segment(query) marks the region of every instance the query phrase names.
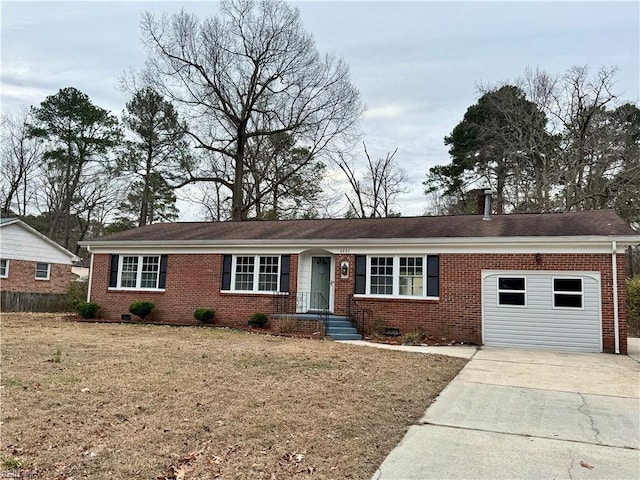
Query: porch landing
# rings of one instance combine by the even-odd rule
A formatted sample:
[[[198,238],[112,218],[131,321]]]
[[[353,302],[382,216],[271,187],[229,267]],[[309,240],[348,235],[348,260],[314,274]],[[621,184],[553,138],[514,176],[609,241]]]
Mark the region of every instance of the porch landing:
[[[299,320],[326,321],[326,325],[325,332],[326,336],[334,340],[362,340],[362,336],[357,331],[353,325],[349,317],[322,313],[311,312],[309,313],[283,314],[274,314],[273,317],[276,318],[288,316],[289,317],[293,316]]]

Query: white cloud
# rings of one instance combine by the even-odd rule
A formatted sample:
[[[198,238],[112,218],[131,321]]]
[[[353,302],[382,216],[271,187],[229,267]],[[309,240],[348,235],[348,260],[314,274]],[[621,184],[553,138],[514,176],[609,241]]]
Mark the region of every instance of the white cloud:
[[[383,105],[371,108],[372,107],[367,108],[364,114],[364,119],[378,119],[391,120],[400,118],[407,112],[407,108],[401,105],[397,104],[390,104],[386,105]]]
[[[337,54],[350,65],[351,77],[368,108],[360,125],[371,157],[378,158],[398,147],[397,160],[410,176],[409,192],[398,207],[405,215],[421,213],[426,205],[421,184],[430,166],[450,161],[443,140],[462,118],[467,108],[477,101],[476,85],[516,79],[528,65],[559,74],[573,65],[590,65],[592,69],[611,64],[619,66],[617,90],[624,100],[636,101],[640,97],[639,48],[640,43],[639,6],[637,2],[419,2],[329,2],[308,1],[298,3],[306,28],[313,34],[320,52]],[[139,41],[140,11],[175,12],[182,7],[202,18],[216,13],[216,2],[27,2],[4,2],[2,6],[2,111],[14,111],[21,105],[36,105],[65,86],[74,86],[88,95],[95,104],[120,114],[127,96],[114,88],[124,69],[140,67],[146,55]],[[352,152],[359,162],[364,158],[361,144]],[[330,177],[340,184],[338,172],[330,171]]]

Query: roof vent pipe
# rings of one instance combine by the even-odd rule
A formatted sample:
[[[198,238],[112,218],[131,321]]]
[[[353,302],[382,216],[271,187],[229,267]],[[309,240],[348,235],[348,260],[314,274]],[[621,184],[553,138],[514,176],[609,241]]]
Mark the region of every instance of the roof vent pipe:
[[[491,210],[491,203],[492,191],[490,190],[485,190],[484,193],[484,200],[485,198],[484,207],[484,213],[483,220],[487,221],[491,220],[490,216]]]

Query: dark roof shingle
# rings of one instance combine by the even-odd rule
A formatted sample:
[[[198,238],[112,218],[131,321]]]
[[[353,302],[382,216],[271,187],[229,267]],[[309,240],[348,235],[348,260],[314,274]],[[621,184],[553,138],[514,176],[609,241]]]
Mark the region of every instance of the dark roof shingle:
[[[336,219],[224,222],[182,222],[166,224],[155,224],[97,238],[96,242],[119,241],[209,241],[258,240],[315,240],[400,239],[449,238],[568,236],[623,236],[637,234],[613,210],[593,210],[589,211],[557,213],[493,215],[490,221],[483,220],[481,215],[440,216],[434,217],[405,217],[370,219]]]

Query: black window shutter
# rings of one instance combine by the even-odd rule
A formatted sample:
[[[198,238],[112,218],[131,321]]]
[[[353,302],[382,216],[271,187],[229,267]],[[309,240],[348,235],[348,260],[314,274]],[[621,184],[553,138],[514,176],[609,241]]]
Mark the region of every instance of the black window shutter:
[[[282,255],[280,259],[280,292],[290,292],[289,286],[290,280],[290,255]]]
[[[364,294],[366,287],[366,255],[357,255],[355,258],[355,294]]]
[[[119,262],[119,255],[110,255],[110,268],[109,283],[109,287],[113,288],[117,287],[117,281]]]
[[[232,259],[232,255],[223,255],[222,281],[222,285],[221,290],[230,290],[231,284],[231,275]]]
[[[158,288],[163,289],[165,288],[166,284],[167,262],[168,255],[164,254],[166,255],[161,255],[160,260],[160,268],[159,273]]]
[[[431,255],[427,257],[427,296],[434,297],[439,297],[439,256],[431,256]]]

